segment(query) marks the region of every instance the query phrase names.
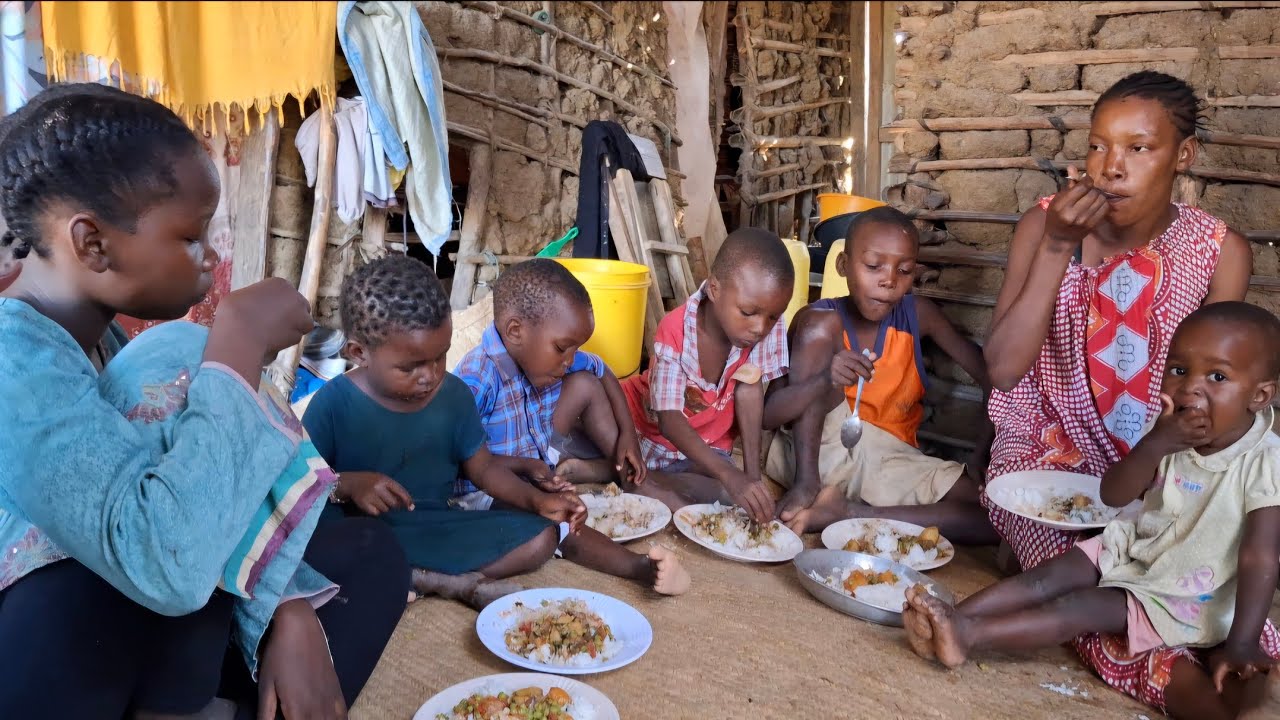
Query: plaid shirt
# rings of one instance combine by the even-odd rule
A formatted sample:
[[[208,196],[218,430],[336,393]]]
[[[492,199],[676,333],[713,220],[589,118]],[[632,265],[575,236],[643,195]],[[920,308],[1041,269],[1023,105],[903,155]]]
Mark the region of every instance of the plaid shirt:
[[[688,416],[707,410],[732,412],[731,400],[743,366],[753,365],[762,372],[759,382],[766,382],[786,374],[789,362],[785,320],[781,318],[764,339],[752,348],[744,359],[742,348],[731,347],[723,370],[716,384],[705,380],[702,375],[697,344],[697,311],[705,295],[705,284],[688,298],[683,308],[674,310],[663,319],[657,331],[652,363],[646,372],[648,387],[645,418],[637,418],[641,448],[647,467],[660,469],[685,458],[683,454],[655,441],[656,425],[646,421],[651,413],[670,410],[683,411]],[[690,407],[690,390],[695,388],[702,393],[714,393],[715,403],[706,408]],[[710,445],[724,438],[704,438]]]
[[[489,450],[494,454],[548,460],[547,454],[552,434],[551,418],[561,393],[562,381],[543,388],[536,388],[530,383],[506,349],[495,327],[491,325],[484,332],[480,344],[465,355],[453,372],[467,384],[474,394],[478,410],[487,433]],[[598,377],[604,377],[606,366],[600,357],[588,352],[578,351],[567,373],[590,371]],[[455,484],[455,498],[478,490],[467,478],[459,477]]]

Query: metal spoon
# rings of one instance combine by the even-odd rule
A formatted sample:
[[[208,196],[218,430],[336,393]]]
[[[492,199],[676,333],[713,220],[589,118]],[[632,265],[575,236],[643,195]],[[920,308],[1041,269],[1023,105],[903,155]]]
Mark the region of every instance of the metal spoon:
[[[840,438],[843,446],[848,449],[852,449],[861,439],[863,432],[862,422],[859,416],[859,405],[865,382],[865,378],[860,376],[858,382],[852,414],[842,422],[840,429]],[[864,349],[862,353],[864,357],[869,356],[869,351]]]

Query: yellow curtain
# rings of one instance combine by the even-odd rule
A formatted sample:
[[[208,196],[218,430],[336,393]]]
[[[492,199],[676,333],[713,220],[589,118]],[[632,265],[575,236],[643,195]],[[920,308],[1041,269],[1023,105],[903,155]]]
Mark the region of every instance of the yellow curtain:
[[[259,117],[291,96],[301,102],[315,90],[326,104],[333,102],[336,23],[336,2],[111,2],[49,1],[42,3],[42,22],[49,78],[59,81],[95,81],[109,76],[125,89],[154,98],[174,110],[191,125],[204,125],[213,113],[226,113],[233,104],[243,109],[246,123],[250,114]]]

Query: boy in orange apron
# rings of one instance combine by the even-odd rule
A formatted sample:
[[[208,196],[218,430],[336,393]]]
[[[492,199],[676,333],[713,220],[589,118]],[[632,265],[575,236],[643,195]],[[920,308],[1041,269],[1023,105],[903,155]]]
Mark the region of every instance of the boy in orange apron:
[[[791,487],[778,506],[780,518],[798,532],[819,530],[837,520],[852,517],[884,517],[935,527],[953,541],[976,543],[996,540],[978,502],[982,460],[969,463],[973,467],[924,455],[918,447],[917,430],[923,419],[926,381],[920,342],[928,337],[986,390],[989,385],[980,347],[962,336],[930,300],[910,294],[918,254],[919,234],[908,217],[892,207],[883,207],[862,213],[850,226],[844,251],[837,260],[838,272],[848,280],[849,296],[821,300],[800,311],[793,324],[790,393],[770,393],[769,417],[794,418],[790,428],[778,433],[772,442],[766,468],[772,478]],[[863,421],[863,437],[853,449],[843,448],[838,427],[851,413],[859,376],[866,378],[859,413]],[[989,437],[979,440],[979,454],[987,448]]]

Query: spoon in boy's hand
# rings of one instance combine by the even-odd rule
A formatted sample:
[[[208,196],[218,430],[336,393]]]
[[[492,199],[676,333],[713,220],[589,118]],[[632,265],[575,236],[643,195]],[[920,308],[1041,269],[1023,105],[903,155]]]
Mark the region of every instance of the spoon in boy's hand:
[[[863,431],[862,422],[859,416],[859,405],[865,382],[865,378],[859,376],[854,405],[850,416],[843,421],[840,428],[840,437],[842,445],[847,449],[851,449],[860,441]],[[865,357],[870,355],[869,351],[865,349],[861,352]]]

